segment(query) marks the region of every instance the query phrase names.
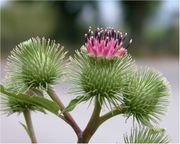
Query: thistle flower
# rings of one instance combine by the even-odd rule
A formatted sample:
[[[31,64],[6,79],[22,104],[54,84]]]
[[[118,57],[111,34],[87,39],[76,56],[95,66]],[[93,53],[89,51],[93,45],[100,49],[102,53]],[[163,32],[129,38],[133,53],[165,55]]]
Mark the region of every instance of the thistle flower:
[[[63,52],[63,47],[59,45],[61,44],[56,44],[55,41],[51,41],[50,39],[46,40],[45,38],[40,39],[39,37],[35,38],[32,38],[26,41],[21,43],[12,51],[10,56],[8,58],[6,72],[7,70],[6,83],[7,87],[12,90],[16,92],[25,92],[29,89],[34,88],[46,88],[49,86],[47,85],[52,85],[56,83],[58,79],[62,76],[63,72],[64,63],[64,59],[66,52]]]
[[[85,34],[85,45],[89,54],[90,55],[98,57],[112,58],[115,57],[121,58],[127,51],[127,50],[132,42],[132,38],[129,43],[125,48],[123,45],[124,40],[127,38],[127,34],[126,32],[124,36],[121,32],[117,31],[116,31],[112,28],[101,29],[97,28],[94,34],[90,27],[88,32],[89,33]]]
[[[72,83],[73,81],[75,87],[74,92],[77,92],[78,95],[83,95],[85,100],[96,98],[98,99],[99,103],[104,104],[109,108],[112,108],[113,106],[117,106],[121,104],[122,93],[122,89],[126,78],[132,71],[134,64],[131,58],[128,54],[122,53],[123,48],[122,46],[122,42],[124,38],[121,40],[121,36],[119,32],[116,33],[113,29],[97,29],[93,38],[92,35],[92,31],[89,30],[89,33],[87,34],[85,46],[82,46],[81,51],[77,51],[74,59],[71,58],[72,67],[70,72]]]

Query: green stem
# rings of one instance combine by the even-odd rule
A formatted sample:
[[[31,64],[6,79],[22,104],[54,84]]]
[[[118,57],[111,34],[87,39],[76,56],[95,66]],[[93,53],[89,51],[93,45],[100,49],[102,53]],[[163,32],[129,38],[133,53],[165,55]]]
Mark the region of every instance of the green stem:
[[[116,109],[100,117],[101,108],[101,104],[99,103],[97,99],[95,99],[95,106],[91,117],[86,127],[83,132],[81,130],[75,121],[72,117],[68,112],[64,113],[63,112],[64,118],[64,119],[74,130],[78,138],[78,143],[88,143],[91,138],[102,123],[103,123],[107,120],[113,117],[114,116],[124,113],[125,109],[121,108]],[[52,88],[49,88],[47,92],[49,96],[50,96],[52,100],[58,104],[61,111],[63,111],[65,107]]]
[[[37,143],[37,142],[34,130],[32,122],[31,115],[29,110],[23,112],[27,127],[28,133],[30,137],[32,143]]]
[[[75,132],[79,140],[80,137],[82,137],[82,132],[81,130],[73,118],[70,114],[71,113],[66,112],[64,113],[63,113],[65,120],[73,129]],[[63,111],[65,107],[59,98],[56,94],[54,90],[51,88],[49,88],[47,92],[49,96],[50,96],[52,100],[58,104],[61,111]]]
[[[107,113],[100,117],[101,106],[96,102],[94,110],[90,120],[87,126],[84,131],[81,139],[78,139],[78,143],[88,143],[91,138],[96,131],[100,126],[103,123],[109,119],[117,115],[121,114],[125,112],[125,109],[122,108],[116,109],[112,111]]]
[[[78,143],[88,143],[91,138],[98,128],[99,124],[99,118],[101,110],[101,106],[97,99],[95,99],[95,106],[91,117],[84,131],[83,132],[82,138],[80,139],[78,139]]]
[[[100,125],[109,119],[117,115],[122,114],[124,113],[125,109],[121,108],[117,109],[114,109],[114,110],[107,113],[100,117],[99,121],[99,125]]]

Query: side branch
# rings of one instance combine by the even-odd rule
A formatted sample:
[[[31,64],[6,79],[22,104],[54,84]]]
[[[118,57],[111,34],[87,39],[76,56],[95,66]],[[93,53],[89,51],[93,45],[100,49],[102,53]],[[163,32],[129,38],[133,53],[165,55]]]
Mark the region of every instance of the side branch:
[[[63,117],[65,121],[72,127],[78,137],[78,138],[82,136],[82,132],[81,130],[73,118],[70,114],[71,113],[66,112],[62,114],[65,116]],[[61,111],[63,111],[65,107],[59,98],[56,94],[54,90],[51,88],[49,88],[47,92],[49,96],[50,96],[52,100],[58,104]],[[62,118],[62,117],[58,116],[61,118]]]
[[[91,117],[86,127],[83,132],[82,137],[83,138],[78,139],[78,143],[88,143],[90,139],[96,131],[98,129],[99,123],[99,118],[101,110],[101,104],[97,101],[99,100],[95,99],[95,106]]]
[[[122,114],[126,111],[125,110],[124,108],[117,108],[119,109],[114,109],[114,110],[107,113],[100,117],[99,121],[99,125],[100,125],[107,120],[117,115]]]

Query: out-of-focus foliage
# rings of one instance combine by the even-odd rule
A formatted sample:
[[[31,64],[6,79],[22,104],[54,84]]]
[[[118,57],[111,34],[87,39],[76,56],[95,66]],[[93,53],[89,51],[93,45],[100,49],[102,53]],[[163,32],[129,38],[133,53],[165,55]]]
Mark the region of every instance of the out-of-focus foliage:
[[[123,18],[124,16],[124,21],[125,25],[127,25],[130,30],[131,33],[134,33],[139,35],[139,37],[141,36],[142,32],[142,31],[144,27],[145,20],[147,20],[149,16],[153,13],[155,13],[160,4],[160,1],[122,1],[123,7],[122,7],[124,11]]]
[[[56,9],[57,15],[57,19],[58,25],[56,28],[55,35],[53,35],[57,38],[68,40],[69,42],[73,42],[73,43],[78,41],[79,39],[79,42],[81,37],[82,39],[83,31],[84,30],[88,28],[86,27],[80,27],[80,26],[77,20],[83,9],[85,5],[91,5],[94,9],[98,8],[96,6],[96,1],[70,1],[55,1],[51,3],[49,3],[50,5]]]
[[[78,18],[82,11],[85,5],[89,5],[96,9],[96,1],[81,1],[77,2],[59,1],[53,1],[51,2],[47,1],[41,2],[33,1],[29,1],[25,2],[25,1],[20,2],[20,1],[13,2],[11,1],[6,4],[2,9],[2,39],[1,37],[2,43],[3,53],[12,49],[16,45],[22,41],[29,39],[30,37],[43,36],[58,40],[62,43],[67,43],[70,45],[70,49],[78,49],[71,46],[82,43],[82,39],[83,31],[87,26],[82,27],[83,24],[78,22]]]
[[[7,53],[16,45],[21,42],[30,38],[30,37],[43,36],[58,40],[62,44],[68,49],[72,52],[76,49],[80,48],[83,43],[83,36],[89,25],[94,26],[92,27],[111,26],[113,25],[107,25],[107,23],[101,19],[103,18],[108,18],[108,15],[106,15],[106,11],[110,12],[109,9],[103,9],[100,5],[109,4],[110,6],[111,2],[109,1],[105,1],[101,2],[97,1],[9,1],[2,6],[1,7],[1,42],[2,54]],[[119,6],[115,7],[120,11],[116,16],[122,17],[123,22],[116,21],[116,24],[115,24],[120,31],[125,31],[130,32],[129,35],[133,40],[131,52],[140,56],[155,55],[162,55],[164,54],[169,56],[169,54],[178,56],[178,39],[179,41],[178,32],[179,26],[177,20],[173,25],[172,22],[178,19],[178,14],[172,15],[170,20],[168,19],[169,24],[165,27],[156,25],[157,19],[153,19],[159,12],[161,8],[165,1],[113,1]],[[149,21],[155,23],[155,25],[149,25]],[[158,18],[159,20],[162,17],[168,17],[166,14]],[[163,12],[168,14],[168,11]],[[115,16],[112,11],[112,16]]]
[[[26,32],[28,31],[32,34],[36,34],[44,35],[44,33],[52,33],[52,32],[54,29],[55,24],[54,24],[56,21],[55,10],[54,12],[53,7],[51,7],[47,4],[37,3],[13,3],[15,4],[10,4],[8,9],[4,10],[3,8],[2,11],[2,18],[6,20],[2,21],[2,33],[3,37],[16,38],[22,36],[20,37],[24,37],[30,34]],[[17,35],[12,35],[15,33]]]
[[[13,48],[16,44],[29,38],[35,36],[48,36],[52,35],[55,28],[56,23],[57,19],[56,14],[54,9],[47,4],[38,2],[34,3],[26,2],[8,2],[10,3],[6,7],[2,8],[2,27],[1,25],[2,30],[1,35],[2,33],[2,47],[9,48],[9,47]]]
[[[176,25],[170,25],[166,28],[157,26],[149,27],[147,23],[149,19],[156,15],[158,11],[161,7],[160,6],[164,3],[161,1],[123,1],[120,3],[122,3],[124,23],[128,30],[131,34],[133,37],[133,41],[134,45],[133,52],[137,53],[138,55],[139,51],[143,52],[139,55],[145,54],[154,55],[161,54],[159,55],[168,54],[174,54],[174,55],[178,54],[178,28],[180,28]],[[169,19],[172,21],[178,17],[179,16],[173,16],[173,19]]]
[[[145,33],[145,39],[147,47],[156,53],[157,54],[161,54],[178,55],[179,51],[178,46],[179,48],[179,30],[178,32],[179,27],[177,25],[173,25],[166,29],[165,28],[161,29],[153,28],[155,29],[147,29]],[[154,53],[152,52],[151,52],[152,54]]]

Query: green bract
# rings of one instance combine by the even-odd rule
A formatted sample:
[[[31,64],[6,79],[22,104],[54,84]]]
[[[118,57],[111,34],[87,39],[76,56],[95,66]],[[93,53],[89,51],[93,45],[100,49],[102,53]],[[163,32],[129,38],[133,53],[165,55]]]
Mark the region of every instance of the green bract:
[[[165,133],[165,130],[164,129],[160,129],[156,128],[152,129],[145,127],[141,126],[139,127],[135,127],[135,128],[131,130],[131,134],[129,136],[127,135],[124,136],[124,142],[127,143],[131,144],[134,143],[150,143],[148,144],[153,143],[169,143],[169,139]]]
[[[151,122],[158,122],[159,119],[160,121],[160,116],[164,114],[166,110],[167,104],[168,103],[169,89],[167,81],[162,77],[160,73],[155,71],[148,68],[144,69],[145,70],[140,69],[140,70],[129,77],[129,80],[127,80],[127,83],[124,88],[123,97],[124,104],[127,109],[127,111],[129,115],[133,115],[137,120],[137,121],[147,125]]]
[[[55,41],[51,41],[50,39],[46,40],[45,38],[40,39],[39,37],[35,38],[32,38],[22,43],[21,43],[12,51],[10,56],[8,57],[7,68],[6,84],[8,88],[16,92],[26,92],[28,89],[33,88],[47,88],[48,85],[52,85],[62,76],[63,72],[64,62],[63,58],[64,59],[66,52],[63,52],[63,47],[60,46],[60,44],[56,44]]]
[[[132,71],[134,65],[132,60],[130,56],[129,55],[125,55],[121,58],[113,57],[115,58],[109,59],[103,58],[90,56],[84,51],[80,51],[82,52],[76,52],[75,59],[71,58],[72,66],[73,66],[70,72],[71,76],[72,76],[71,79],[74,84],[75,90],[76,93],[80,95],[84,95],[84,97],[91,99],[95,97],[97,98],[99,102],[104,104],[109,107],[114,106],[119,106],[122,98],[122,89],[124,85],[126,82],[126,78]]]

